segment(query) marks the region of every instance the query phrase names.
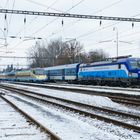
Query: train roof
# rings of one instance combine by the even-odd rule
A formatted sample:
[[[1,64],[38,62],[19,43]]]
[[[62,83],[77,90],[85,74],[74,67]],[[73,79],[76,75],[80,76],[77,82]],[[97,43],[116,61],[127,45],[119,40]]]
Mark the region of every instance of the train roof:
[[[82,64],[79,66],[83,67],[81,66],[86,66],[99,65],[109,64],[118,63],[123,63],[127,61],[140,60],[140,58],[121,58],[119,59],[109,59],[105,61],[93,62],[94,63]]]
[[[43,68],[45,69],[43,70],[49,70],[62,69],[73,68],[78,67],[76,66],[80,64],[79,63],[76,63],[72,64],[68,64],[56,66]]]

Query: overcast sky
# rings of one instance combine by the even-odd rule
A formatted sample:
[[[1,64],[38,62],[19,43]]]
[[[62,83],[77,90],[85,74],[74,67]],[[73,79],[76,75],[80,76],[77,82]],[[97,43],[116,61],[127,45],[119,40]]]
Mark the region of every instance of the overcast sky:
[[[126,55],[130,54],[136,57],[140,57],[140,23],[134,23],[134,27],[132,29],[132,22],[104,21],[103,20],[100,27],[100,20],[82,19],[63,18],[34,16],[24,15],[15,15],[7,14],[7,20],[5,21],[4,14],[0,14],[0,38],[6,38],[8,44],[7,49],[1,45],[5,43],[6,40],[0,39],[0,56],[19,56],[26,57],[29,49],[31,47],[35,44],[36,40],[25,40],[23,36],[41,37],[48,41],[59,38],[64,41],[68,40],[67,38],[75,39],[83,44],[86,51],[97,49],[102,49],[108,53],[109,53],[110,57],[116,56],[116,35],[118,29],[119,51],[119,55]],[[84,14],[97,15],[110,16],[131,17],[140,18],[140,0],[38,0],[0,0],[0,8],[20,10],[47,11],[45,12],[63,12],[77,14]],[[0,66],[6,64],[23,65],[27,65],[26,59],[22,59],[12,58],[9,59],[0,57]],[[13,36],[22,37],[21,39],[10,39],[9,36]],[[4,32],[5,26],[8,30],[8,33]],[[26,24],[24,24],[24,18],[26,18]],[[62,27],[62,19],[64,23]],[[112,29],[115,27],[115,30]]]

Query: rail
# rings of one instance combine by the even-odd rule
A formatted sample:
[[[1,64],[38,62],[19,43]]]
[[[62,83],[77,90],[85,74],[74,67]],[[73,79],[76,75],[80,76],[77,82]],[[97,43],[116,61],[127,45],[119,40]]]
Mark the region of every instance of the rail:
[[[37,94],[33,94],[36,92],[33,92],[25,90],[20,89],[20,92],[19,89],[11,87],[7,87],[5,86],[2,88],[4,88],[13,92],[15,92],[23,96],[27,96],[25,97],[31,98],[35,100],[40,101],[44,103],[50,104],[58,107],[65,108],[67,110],[73,111],[86,116],[90,116],[92,118],[96,118],[100,120],[120,126],[122,126],[126,128],[131,129],[135,131],[140,133],[140,127],[135,125],[131,125],[131,124],[120,121],[110,118],[95,114],[96,113],[93,113],[83,110],[73,107],[59,103],[52,101],[47,100],[47,99],[36,97],[36,95],[39,96],[43,96],[36,93]],[[140,116],[138,116],[134,115],[121,112],[111,110],[107,109],[100,108],[93,106],[88,105],[79,103],[73,101],[69,101],[64,99],[63,98],[63,102],[65,100],[65,102],[75,103],[75,105],[78,104],[81,106],[92,107],[95,109],[101,110],[99,109],[101,109],[110,113],[115,113],[115,114],[119,113],[117,114],[127,117],[125,116],[130,117],[136,119],[140,119]],[[48,98],[52,98],[54,97],[50,97]],[[33,95],[28,95],[31,94]],[[56,97],[55,98],[56,100]]]
[[[52,140],[61,140],[61,138],[56,135],[56,134],[51,131],[46,127],[42,124],[27,113],[21,109],[16,105],[9,100],[7,99],[2,95],[0,95],[0,97],[4,100],[19,112],[24,116],[33,122],[34,122],[34,125],[35,123],[38,127],[42,128],[40,129],[42,130],[50,135],[51,139]]]

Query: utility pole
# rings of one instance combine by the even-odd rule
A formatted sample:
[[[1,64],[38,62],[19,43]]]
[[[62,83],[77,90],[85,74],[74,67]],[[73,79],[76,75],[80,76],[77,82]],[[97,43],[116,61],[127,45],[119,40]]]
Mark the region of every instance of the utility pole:
[[[116,57],[118,57],[119,53],[118,55],[119,51],[118,53],[119,49],[118,51],[119,47],[118,49],[119,46],[118,41],[119,43],[118,38],[118,29],[119,28],[115,27],[114,26],[113,31],[116,31]]]

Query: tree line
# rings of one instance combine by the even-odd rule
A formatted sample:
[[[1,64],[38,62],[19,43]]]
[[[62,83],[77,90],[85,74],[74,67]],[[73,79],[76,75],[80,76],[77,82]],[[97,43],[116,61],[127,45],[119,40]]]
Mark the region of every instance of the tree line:
[[[36,43],[28,52],[30,66],[31,68],[40,67],[46,67],[59,65],[77,63],[89,63],[97,61],[100,61],[110,56],[102,50],[101,49],[97,50],[92,50],[87,53],[86,51],[85,53],[84,47],[81,43],[75,40],[64,42],[62,40],[58,39],[56,40],[51,41],[48,43],[45,41],[37,41]]]

